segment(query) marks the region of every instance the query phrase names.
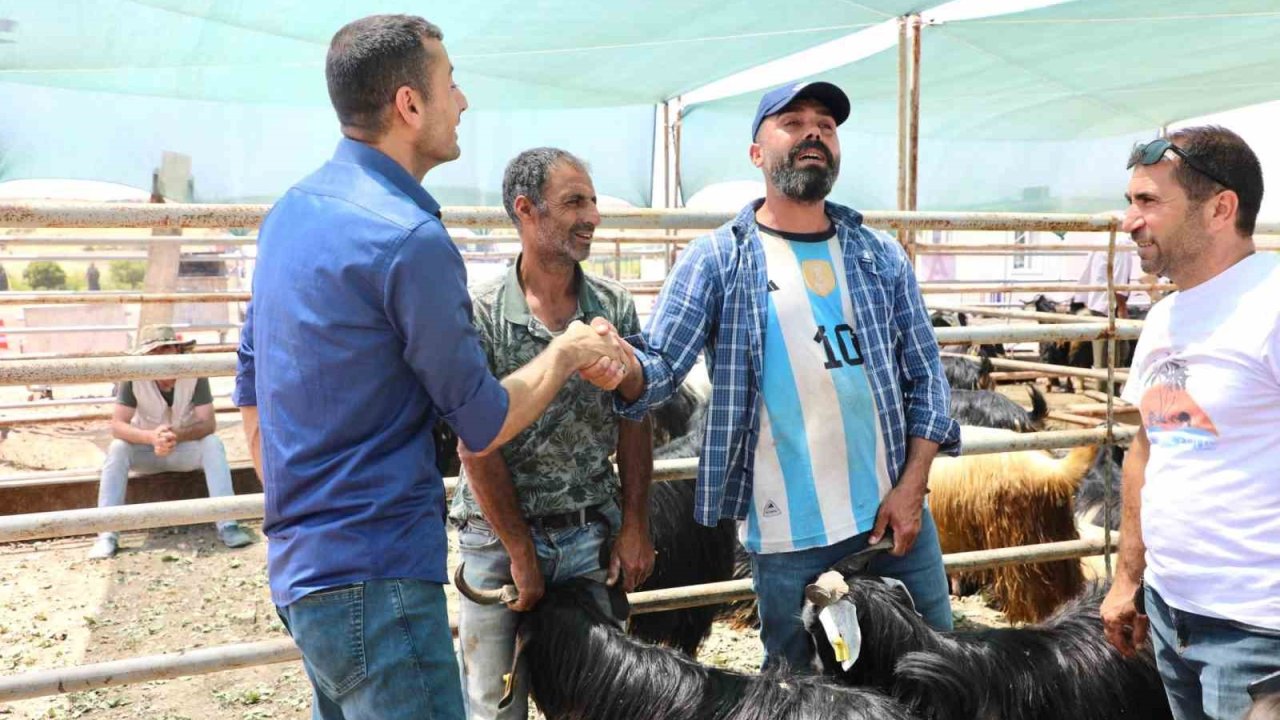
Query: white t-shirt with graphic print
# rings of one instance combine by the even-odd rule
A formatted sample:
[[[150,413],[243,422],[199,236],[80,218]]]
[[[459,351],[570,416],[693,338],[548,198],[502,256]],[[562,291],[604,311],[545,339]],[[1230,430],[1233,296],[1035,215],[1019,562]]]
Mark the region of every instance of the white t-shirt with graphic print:
[[[1259,253],[1248,257],[1207,282],[1169,297],[1152,307],[1135,352],[1130,379],[1122,395],[1125,400],[1139,406],[1151,447],[1141,499],[1142,536],[1146,546],[1146,579],[1174,609],[1280,630],[1280,256]]]

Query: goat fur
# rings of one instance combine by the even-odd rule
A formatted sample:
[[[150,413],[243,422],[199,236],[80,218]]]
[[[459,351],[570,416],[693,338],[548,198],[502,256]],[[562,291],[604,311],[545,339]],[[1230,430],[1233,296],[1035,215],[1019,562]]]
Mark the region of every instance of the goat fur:
[[[777,672],[752,675],[703,666],[672,649],[653,646],[623,634],[597,606],[581,580],[549,589],[536,608],[521,617],[518,631],[524,644],[522,662],[528,662],[531,693],[546,720],[907,720],[912,717],[900,703],[876,691],[846,687],[830,679]]]
[[[891,693],[925,720],[1164,720],[1172,716],[1149,645],[1132,658],[1124,658],[1106,640],[1099,613],[1104,591],[1098,586],[1075,598],[1044,624],[1023,627],[936,633],[916,614],[904,589],[865,575],[844,576],[849,590],[838,602],[855,604],[861,636],[860,654],[848,672],[841,669],[817,619],[817,608],[807,601],[803,611],[804,623],[814,640],[821,667],[851,686],[876,688]]]
[[[738,545],[734,523],[724,519],[715,527],[705,527],[694,520],[694,479],[654,483],[650,491],[650,533],[657,553],[653,572],[637,590],[653,590],[729,580],[734,576],[735,549]],[[637,615],[629,629],[632,635],[648,642],[673,647],[693,656],[709,634],[715,618],[723,606],[711,605]]]
[[[1032,432],[1042,428],[1048,413],[1047,403],[1042,393],[1032,385],[1026,385],[1033,408],[1029,411],[1002,394],[994,391],[986,390],[952,390],[950,401],[950,416],[963,425],[967,425],[1012,430],[1018,432]]]
[[[941,358],[945,376],[952,390],[995,390],[995,384],[991,377],[994,367],[989,357],[961,356],[963,357],[945,356]]]
[[[1099,450],[1093,446],[1073,449],[1065,458],[1058,459],[1043,451],[1022,451],[935,459],[929,477],[930,505],[938,530],[942,552],[950,553],[1078,539],[1072,498]],[[1078,561],[1065,560],[1052,562],[1010,566],[960,575],[960,579],[974,582],[989,589],[991,599],[1013,622],[1038,621],[1048,616],[1059,603],[1082,592],[1084,576]],[[1016,437],[1011,431],[963,427],[962,437],[971,440],[977,437]]]

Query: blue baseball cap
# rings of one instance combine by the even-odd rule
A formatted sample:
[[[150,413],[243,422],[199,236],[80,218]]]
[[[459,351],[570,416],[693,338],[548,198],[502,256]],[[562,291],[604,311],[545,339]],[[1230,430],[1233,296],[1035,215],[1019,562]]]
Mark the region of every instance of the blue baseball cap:
[[[823,104],[832,114],[838,127],[849,117],[851,106],[848,97],[842,90],[831,82],[818,82],[798,83],[777,88],[766,93],[760,100],[752,126],[752,141],[754,142],[760,126],[764,119],[783,110],[798,98],[811,98]]]

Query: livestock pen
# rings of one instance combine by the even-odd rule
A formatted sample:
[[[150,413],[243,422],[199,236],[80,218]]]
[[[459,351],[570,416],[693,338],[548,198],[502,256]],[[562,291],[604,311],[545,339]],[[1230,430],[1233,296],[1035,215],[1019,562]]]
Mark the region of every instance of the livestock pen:
[[[171,648],[172,652],[20,671],[15,664],[0,680],[0,702],[100,689],[266,664],[296,661],[299,653],[287,637],[193,648]],[[84,508],[10,514],[0,518],[0,543],[21,543],[113,530],[161,529],[231,519],[261,519],[262,495],[251,493],[220,499],[197,498],[143,503],[108,509]],[[169,357],[63,357],[0,360],[0,385],[105,383],[127,378],[205,377],[224,378],[234,374],[235,356],[225,345],[214,352]],[[121,206],[68,204],[60,205],[0,205],[0,227],[253,227],[262,219],[266,206],[137,205]],[[1119,219],[1109,215],[884,212],[867,214],[868,224],[905,231],[941,228],[959,231],[1031,228],[1109,232],[1112,252]],[[943,345],[1061,340],[1135,339],[1141,325],[1117,320],[1113,314],[1093,322],[1071,317],[1054,318],[1053,324],[976,325],[936,330]],[[1104,424],[1096,429],[1026,433],[1013,438],[969,443],[964,454],[1124,444],[1134,431],[1114,424],[1115,401],[1109,392],[1090,411]],[[673,250],[693,232],[712,227],[728,218],[725,214],[674,210],[632,210],[603,212],[602,228],[672,235],[617,236],[614,252],[630,241],[652,243],[656,237],[667,237]],[[948,555],[948,571],[974,570],[1110,553],[1115,541],[1107,529],[1099,539]],[[750,580],[735,581],[633,594],[635,612],[649,612],[750,598]],[[247,293],[141,293],[44,293],[22,297],[24,303],[134,303],[237,302],[248,298]],[[452,227],[479,228],[506,225],[506,215],[498,208],[447,208],[444,215]],[[58,507],[57,490],[68,478],[30,473],[20,478],[22,487],[44,493],[51,506]],[[1106,379],[1109,389],[1117,377],[1114,365],[1103,371],[1066,367],[1032,368],[1006,364],[1006,368]],[[660,462],[655,469],[655,482],[693,477],[696,458]],[[16,415],[2,421],[9,428],[40,421],[40,415]],[[924,285],[926,294],[960,292],[949,287]],[[0,497],[16,484],[0,477]],[[1075,290],[1075,284],[1049,284],[1055,290]],[[94,482],[88,467],[76,481]],[[974,313],[1002,311],[964,306]],[[43,591],[54,595],[61,589],[51,586]],[[34,617],[41,608],[29,607]]]

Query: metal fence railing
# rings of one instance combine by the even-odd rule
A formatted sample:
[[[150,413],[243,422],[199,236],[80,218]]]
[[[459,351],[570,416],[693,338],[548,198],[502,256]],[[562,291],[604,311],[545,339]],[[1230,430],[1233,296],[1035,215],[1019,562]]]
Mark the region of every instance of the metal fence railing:
[[[41,670],[0,677],[0,701],[296,660],[299,654],[289,639],[280,639],[134,658],[62,669]],[[262,495],[230,497],[0,517],[0,542],[13,542],[111,530],[145,529],[262,516]],[[264,205],[140,204],[136,205],[0,203],[0,227],[97,228],[255,228],[269,209]],[[234,352],[169,356],[119,356],[0,360],[0,385],[87,383],[134,379],[229,376],[236,370]],[[1114,258],[1119,219],[1114,215],[1061,215],[1032,213],[867,212],[868,225],[899,230],[1066,230],[1110,233],[1109,258]],[[1115,339],[1135,339],[1141,331],[1138,324],[1117,322],[1113,305],[1107,318],[1033,325],[983,325],[935,330],[941,344],[1105,339],[1114,348]],[[602,228],[657,232],[626,239],[614,238],[615,248],[636,242],[675,244],[688,240],[688,231],[712,228],[731,218],[731,213],[638,209],[602,211]],[[1105,426],[1096,429],[1034,433],[968,442],[965,454],[1126,443],[1135,430],[1114,425],[1114,362],[1105,371],[1107,389]],[[984,551],[947,557],[948,568],[969,570],[1003,564],[1070,558],[1104,552],[1109,560],[1114,538],[1104,522],[1104,539]],[[54,293],[0,294],[0,303],[119,302],[238,302],[248,299],[248,293]],[[639,612],[705,604],[750,596],[749,580],[635,594],[631,601]],[[453,230],[505,228],[509,223],[502,208],[445,208],[444,220]],[[697,461],[689,459],[657,465],[655,474],[662,479],[692,477]],[[136,238],[136,242],[249,244],[253,240],[234,235],[229,238]],[[484,242],[484,238],[458,238],[459,242]],[[908,242],[909,253],[924,248]],[[1026,248],[1010,246],[1009,252],[1023,252]],[[110,245],[108,239],[85,244]]]

